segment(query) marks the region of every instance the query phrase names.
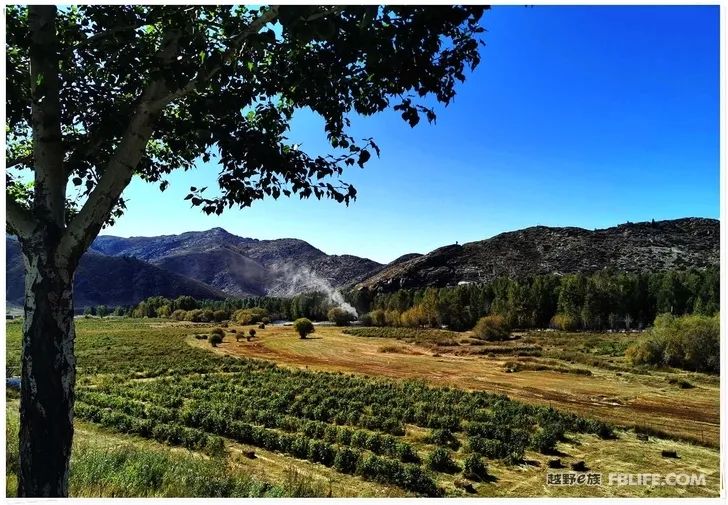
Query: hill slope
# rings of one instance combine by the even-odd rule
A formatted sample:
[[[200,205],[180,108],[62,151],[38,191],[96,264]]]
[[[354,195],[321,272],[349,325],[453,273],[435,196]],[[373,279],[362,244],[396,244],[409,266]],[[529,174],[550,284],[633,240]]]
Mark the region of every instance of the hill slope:
[[[92,250],[114,256],[124,255],[136,257],[164,269],[196,280],[223,291],[231,296],[287,296],[316,289],[326,290],[358,281],[383,266],[371,260],[349,255],[328,255],[304,241],[295,239],[261,240],[239,237],[219,228],[215,228],[204,232],[189,232],[178,235],[154,237],[136,237],[126,238],[110,236],[99,236],[92,246]]]
[[[226,295],[221,291],[196,281],[168,271],[131,257],[112,257],[90,251],[82,257],[74,282],[74,304],[77,309],[92,305],[132,305],[147,297],[158,295],[169,297],[188,295],[198,298],[221,299]],[[6,237],[6,299],[9,305],[22,305],[24,296],[24,267],[19,245],[15,240]]]
[[[612,269],[620,271],[655,271],[695,267],[699,268],[718,264],[720,251],[719,240],[720,227],[718,219],[686,218],[654,222],[631,223],[594,231],[571,227],[562,228],[539,226],[500,234],[489,239],[460,245],[445,246],[424,255],[404,261],[394,262],[360,282],[357,286],[377,290],[390,291],[402,288],[455,285],[461,282],[488,282],[500,276],[515,278],[544,274],[564,274]]]

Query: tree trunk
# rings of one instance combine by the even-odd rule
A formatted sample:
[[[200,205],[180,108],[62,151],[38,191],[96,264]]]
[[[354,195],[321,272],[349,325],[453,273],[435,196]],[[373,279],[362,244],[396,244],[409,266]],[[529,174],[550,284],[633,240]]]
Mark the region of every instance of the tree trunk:
[[[56,248],[49,240],[36,239],[24,244],[25,276],[24,331],[23,335],[20,416],[20,468],[18,497],[68,497],[68,474],[73,432],[73,416],[75,373],[73,304],[72,293],[73,271],[75,267],[57,259]]]

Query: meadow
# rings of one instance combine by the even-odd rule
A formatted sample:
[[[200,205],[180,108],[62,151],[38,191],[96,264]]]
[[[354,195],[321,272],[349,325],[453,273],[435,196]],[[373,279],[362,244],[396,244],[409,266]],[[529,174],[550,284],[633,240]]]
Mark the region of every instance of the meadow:
[[[718,384],[713,376],[666,370],[633,369],[623,360],[624,348],[640,335],[533,332],[499,344],[476,342],[465,333],[399,329],[319,326],[308,339],[299,339],[290,327],[269,325],[248,342],[244,337],[250,327],[233,325],[223,328],[224,341],[215,348],[203,337],[220,325],[178,322],[158,319],[82,318],[77,321],[78,388],[76,408],[76,433],[71,474],[72,496],[671,496],[716,496],[719,490],[718,453],[712,446],[712,426],[718,422]],[[592,472],[704,472],[707,476],[706,487],[547,486],[546,471],[556,462],[566,470],[580,462]],[[13,427],[17,428],[17,399],[10,396],[8,404],[8,494],[12,494],[14,475]],[[18,366],[21,324],[10,321],[7,326],[7,368]],[[687,421],[695,404],[702,404],[707,418],[700,430]],[[661,457],[665,449],[678,451],[677,460]]]

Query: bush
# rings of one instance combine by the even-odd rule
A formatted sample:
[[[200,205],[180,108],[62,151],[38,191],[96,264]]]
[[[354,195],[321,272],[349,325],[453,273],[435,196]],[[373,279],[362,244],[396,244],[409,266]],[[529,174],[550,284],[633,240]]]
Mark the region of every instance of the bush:
[[[372,325],[377,326],[386,326],[385,311],[381,309],[377,309],[369,313],[371,317],[372,321]]]
[[[217,322],[221,322],[225,320],[229,319],[229,314],[227,311],[223,310],[217,310],[213,312],[213,320]]]
[[[657,317],[647,339],[632,346],[626,351],[626,356],[633,365],[640,365],[645,364],[659,366],[667,366],[700,372],[719,373],[720,365],[720,323],[718,315],[711,317],[696,315],[677,317],[667,314],[663,314]]]
[[[329,321],[334,322],[338,326],[348,326],[350,322],[356,319],[354,315],[347,311],[339,307],[334,307],[328,311],[327,317]]]
[[[558,313],[553,316],[550,322],[550,327],[564,331],[575,331],[578,327],[578,323],[577,319],[572,316],[562,313]]]
[[[460,442],[453,434],[449,429],[434,429],[428,438],[428,442],[433,443],[431,444],[442,446],[446,446],[456,450],[460,447]]]
[[[299,335],[301,339],[305,339],[307,335],[315,331],[313,324],[309,319],[305,318],[298,318],[293,324],[294,329]]]
[[[420,463],[420,458],[416,451],[414,450],[412,446],[407,443],[398,443],[395,447],[395,451],[397,458],[403,462],[410,463]]]
[[[213,328],[210,333],[214,335],[219,335],[220,337],[224,337],[225,333],[223,329],[221,328]]]
[[[223,342],[223,337],[216,333],[211,335],[208,339],[208,340],[212,347],[217,347],[217,345]]]
[[[494,341],[499,340],[506,340],[510,335],[510,328],[505,318],[498,315],[493,315],[480,318],[473,329],[474,337],[484,340]]]
[[[547,425],[546,427],[533,434],[531,438],[531,447],[535,450],[543,454],[553,454],[556,450],[556,444],[563,435],[563,432],[551,425]]]
[[[187,311],[180,309],[178,309],[171,313],[170,318],[178,321],[182,321],[186,319],[186,317]]]
[[[365,313],[359,317],[359,320],[363,326],[372,326],[373,324],[373,319],[371,315],[371,313]]]
[[[252,328],[251,328],[248,333],[249,335],[247,340],[249,341],[255,337],[256,335],[256,330]]]
[[[400,311],[396,310],[387,310],[384,314],[384,320],[386,326],[400,326],[401,322],[401,316]]]
[[[237,310],[233,313],[232,317],[234,321],[241,325],[256,324],[268,318],[268,310],[260,307],[252,307],[254,308],[242,309]]]
[[[468,479],[475,481],[482,481],[487,479],[488,475],[488,467],[481,457],[476,454],[469,454],[465,460],[463,471],[463,476]]]
[[[460,470],[456,463],[452,460],[449,450],[437,446],[427,457],[426,462],[427,467],[433,470],[448,473],[453,473]]]
[[[341,447],[336,453],[333,464],[334,468],[338,471],[345,474],[354,474],[361,456],[360,453],[351,449],[346,447]]]

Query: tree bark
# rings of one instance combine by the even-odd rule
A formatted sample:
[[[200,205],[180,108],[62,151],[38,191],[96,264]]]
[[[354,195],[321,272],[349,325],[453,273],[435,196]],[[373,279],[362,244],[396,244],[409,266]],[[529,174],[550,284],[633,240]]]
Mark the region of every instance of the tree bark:
[[[70,265],[56,255],[56,242],[44,234],[22,242],[25,267],[25,296],[21,386],[19,450],[20,468],[18,497],[68,497],[68,477],[73,431],[73,416],[75,373],[73,304],[72,291],[74,265]]]

